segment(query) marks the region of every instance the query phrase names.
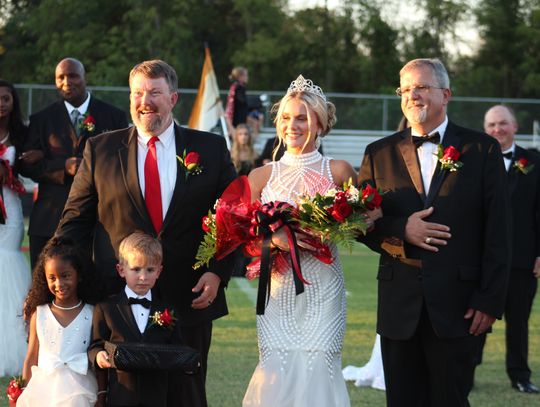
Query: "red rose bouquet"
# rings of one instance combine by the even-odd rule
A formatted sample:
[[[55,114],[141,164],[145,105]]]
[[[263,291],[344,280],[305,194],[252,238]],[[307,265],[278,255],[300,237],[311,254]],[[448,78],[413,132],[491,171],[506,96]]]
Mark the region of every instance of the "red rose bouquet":
[[[22,393],[24,389],[24,382],[21,376],[17,376],[12,378],[7,387],[6,392],[9,400],[10,406],[15,406],[17,400]]]
[[[363,188],[359,189],[355,187],[350,179],[342,188],[329,190],[325,195],[317,194],[313,197],[303,197],[298,204],[297,216],[302,228],[311,234],[319,237],[323,243],[342,243],[351,248],[358,234],[365,234],[369,226],[367,220],[366,212],[380,207],[382,200],[381,192],[368,184]]]
[[[10,164],[9,161],[2,158],[7,150],[7,146],[0,142],[0,165],[4,166],[6,170],[6,175],[3,184],[10,189],[15,192],[22,195],[26,192],[24,186],[15,173],[14,174],[13,168]],[[5,220],[7,217],[5,206],[2,197],[0,193],[0,210]],[[0,188],[2,186],[0,183]]]
[[[256,258],[247,267],[247,277],[251,279],[260,277],[257,313],[264,314],[264,293],[270,290],[270,272],[286,272],[290,261],[297,295],[304,291],[303,284],[310,284],[302,276],[299,251],[309,250],[312,255],[328,265],[334,261],[328,243],[343,242],[352,245],[357,234],[366,232],[368,227],[365,212],[379,207],[381,203],[381,194],[370,186],[359,190],[352,185],[352,181],[346,184],[343,190],[330,190],[325,196],[318,194],[314,198],[304,197],[296,207],[284,202],[271,202],[264,204],[258,201],[251,202],[251,193],[247,177],[243,176],[238,178],[229,185],[215,205],[215,213],[210,212],[203,218],[202,225],[205,234],[197,252],[195,269],[209,264],[212,259],[221,260],[241,245],[246,256]],[[282,228],[287,236],[289,251],[285,252],[271,245],[272,234]],[[304,242],[309,249],[298,246],[297,238]]]

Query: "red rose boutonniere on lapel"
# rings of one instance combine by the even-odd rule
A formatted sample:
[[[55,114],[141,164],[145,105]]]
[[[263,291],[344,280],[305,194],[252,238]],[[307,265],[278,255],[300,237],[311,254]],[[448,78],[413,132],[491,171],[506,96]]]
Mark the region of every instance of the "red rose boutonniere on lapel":
[[[191,152],[187,153],[185,149],[182,156],[176,156],[185,173],[186,181],[190,175],[197,175],[201,173],[203,168],[200,164],[200,155],[196,152]]]
[[[150,322],[150,326],[156,326],[168,329],[173,329],[174,326],[177,319],[175,316],[174,311],[170,311],[167,307],[163,312],[157,311],[149,317]]]
[[[459,159],[461,154],[454,146],[450,146],[445,149],[443,149],[442,145],[439,145],[437,155],[439,161],[441,165],[441,170],[448,170],[453,173],[463,166],[463,163]]]
[[[532,171],[534,167],[534,164],[529,164],[529,162],[526,158],[522,157],[514,162],[513,167],[518,171],[525,175],[526,175]]]
[[[79,125],[79,129],[86,132],[90,134],[94,132],[95,130],[95,125],[96,121],[95,120],[92,116],[87,113],[86,113],[83,120],[81,121]]]

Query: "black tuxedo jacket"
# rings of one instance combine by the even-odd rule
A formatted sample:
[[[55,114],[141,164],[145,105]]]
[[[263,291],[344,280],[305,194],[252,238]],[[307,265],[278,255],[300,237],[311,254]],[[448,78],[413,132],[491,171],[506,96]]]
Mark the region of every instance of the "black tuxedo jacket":
[[[217,135],[175,126],[175,140],[177,156],[185,152],[199,152],[202,173],[185,178],[184,171],[178,162],[176,183],[172,198],[158,237],[163,247],[163,271],[156,285],[159,295],[178,310],[183,324],[190,325],[207,322],[227,314],[227,308],[223,291],[232,271],[231,259],[211,263],[209,270],[218,275],[222,282],[218,295],[210,306],[202,310],[191,309],[191,301],[200,294],[191,291],[207,268],[193,269],[197,249],[203,236],[202,219],[214,205],[224,190],[236,175],[224,138]],[[137,230],[156,236],[139,185],[137,166],[137,131],[135,127],[93,137],[87,143],[83,160],[74,181],[57,234],[70,236],[83,244],[89,245],[92,238],[95,265],[98,271],[113,279],[118,279],[115,268],[119,244],[123,238]]]
[[[182,343],[179,322],[171,329],[158,326],[147,324],[145,331],[141,334],[134,317],[125,292],[123,291],[119,294],[111,297],[106,301],[95,306],[92,324],[92,337],[88,352],[89,361],[94,370],[100,369],[96,362],[97,353],[104,349],[104,341],[117,342],[170,343]],[[108,369],[108,403],[115,405],[130,405],[167,406],[168,373],[164,371],[142,372],[131,372],[113,369]],[[157,311],[163,312],[167,306],[158,300],[154,300],[154,295],[150,311],[150,315]]]
[[[381,254],[379,266],[378,331],[381,335],[394,339],[406,339],[412,336],[416,328],[424,302],[433,327],[440,337],[458,337],[467,335],[471,322],[463,317],[469,307],[500,318],[504,308],[510,257],[510,216],[506,176],[500,148],[496,141],[484,134],[460,127],[449,122],[443,141],[443,147],[453,146],[461,152],[463,167],[453,172],[436,168],[429,191],[424,191],[416,150],[411,139],[410,128],[368,145],[359,174],[359,184],[369,183],[386,191],[382,201],[383,217],[376,222],[375,229],[362,239],[365,244]],[[452,236],[447,245],[439,247],[439,252],[433,253],[404,242],[405,225],[410,214],[434,206],[434,213],[426,221],[448,225]],[[422,268],[410,266],[399,260],[399,256],[422,261]]]
[[[508,172],[508,181],[512,212],[512,238],[513,242],[512,251],[512,269],[521,269],[531,274],[536,258],[540,256],[540,157],[538,153],[526,150],[516,145],[513,161]],[[530,164],[534,165],[533,169],[525,175],[512,165],[521,158],[527,159]]]
[[[44,159],[33,165],[26,165],[22,163],[20,168],[21,174],[39,183],[39,189],[38,198],[34,204],[30,218],[28,235],[47,237],[52,236],[58,224],[74,178],[65,172],[65,162],[67,158],[81,155],[88,138],[99,134],[103,132],[127,127],[128,123],[125,112],[113,106],[91,96],[87,112],[95,119],[95,129],[91,134],[84,130],[78,139],[63,100],[59,100],[30,117],[29,134],[24,150],[38,149],[44,152]]]

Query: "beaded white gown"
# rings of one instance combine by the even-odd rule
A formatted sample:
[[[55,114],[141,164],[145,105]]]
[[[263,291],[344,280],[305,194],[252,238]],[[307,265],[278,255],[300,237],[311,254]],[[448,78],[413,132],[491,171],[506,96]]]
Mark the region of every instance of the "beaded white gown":
[[[88,367],[87,349],[90,341],[93,310],[93,306],[86,303],[75,319],[68,326],[64,327],[57,321],[48,304],[37,306],[36,315],[36,328],[39,344],[38,366],[32,366],[32,376],[25,389],[17,401],[17,407],[93,407],[97,399],[97,383],[94,374]]]
[[[284,274],[272,273],[271,294],[264,315],[257,316],[257,324],[259,347],[259,362],[252,377],[243,401],[243,407],[259,406],[280,407],[351,406],[341,370],[341,353],[345,329],[346,307],[343,272],[336,247],[332,247],[332,253],[336,260],[330,265],[324,264],[306,252],[301,252],[301,266],[304,277],[311,284],[306,284],[304,293],[296,296],[291,268]],[[330,170],[330,160],[316,151],[298,156],[286,153],[280,161],[269,164],[273,166],[271,177],[262,192],[261,202],[284,201],[294,204],[300,195],[312,196],[318,192],[322,194],[335,187]]]
[[[28,291],[31,277],[29,264],[21,251],[21,246],[24,230],[23,217],[21,201],[17,193],[2,185],[2,194],[7,216],[5,224],[0,224],[0,286],[2,290],[0,297],[0,324],[1,328],[0,341],[0,377],[17,375],[21,373],[27,347],[26,334],[22,313],[24,299]],[[15,146],[9,146],[0,157],[13,165],[16,155]]]

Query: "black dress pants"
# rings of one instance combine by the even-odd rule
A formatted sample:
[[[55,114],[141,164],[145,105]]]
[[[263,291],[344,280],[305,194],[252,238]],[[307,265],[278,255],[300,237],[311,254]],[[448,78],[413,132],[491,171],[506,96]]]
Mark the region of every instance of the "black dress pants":
[[[387,407],[469,407],[468,397],[469,389],[475,365],[475,357],[478,347],[478,338],[472,335],[464,337],[447,339],[438,337],[433,329],[424,304],[416,333],[408,340],[396,340],[381,336],[381,346],[386,386]]]

